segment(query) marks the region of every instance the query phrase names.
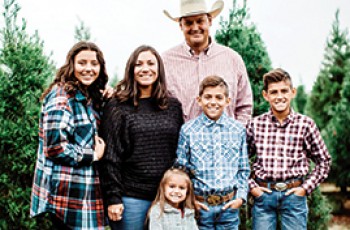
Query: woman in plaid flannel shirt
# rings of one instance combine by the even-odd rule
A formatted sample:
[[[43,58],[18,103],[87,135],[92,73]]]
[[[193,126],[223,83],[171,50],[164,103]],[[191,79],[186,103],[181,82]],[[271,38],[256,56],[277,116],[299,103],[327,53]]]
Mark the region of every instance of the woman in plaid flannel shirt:
[[[94,162],[99,160],[103,156],[105,144],[103,140],[97,136],[99,117],[104,95],[110,96],[111,90],[104,90],[108,79],[103,55],[99,48],[93,43],[87,42],[79,42],[73,46],[67,55],[65,64],[58,71],[54,80],[42,96],[43,102],[39,126],[39,143],[38,154],[32,190],[30,215],[33,217],[48,212],[52,220],[53,226],[58,229],[104,229],[104,212],[99,178]]]

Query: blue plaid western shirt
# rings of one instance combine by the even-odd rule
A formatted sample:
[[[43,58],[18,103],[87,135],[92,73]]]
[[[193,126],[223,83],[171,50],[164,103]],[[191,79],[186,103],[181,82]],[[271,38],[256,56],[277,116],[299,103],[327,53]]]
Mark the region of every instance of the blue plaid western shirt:
[[[195,194],[201,196],[207,196],[212,194],[225,195],[237,189],[237,197],[246,200],[248,189],[248,180],[250,173],[249,161],[248,161],[246,141],[246,131],[243,125],[239,122],[227,116],[225,113],[216,121],[209,119],[203,112],[200,116],[184,124],[181,129],[180,134],[177,152],[177,165],[185,167],[190,173],[194,188]]]

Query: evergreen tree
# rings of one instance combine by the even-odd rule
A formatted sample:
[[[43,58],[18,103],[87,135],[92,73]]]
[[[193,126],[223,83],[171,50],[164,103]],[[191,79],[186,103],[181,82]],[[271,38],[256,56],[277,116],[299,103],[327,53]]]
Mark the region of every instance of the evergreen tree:
[[[86,27],[85,23],[81,20],[79,18],[79,25],[75,27],[75,33],[74,37],[76,41],[76,42],[83,41],[90,41],[91,37],[90,27]]]
[[[339,11],[337,10],[330,35],[328,39],[324,57],[323,65],[312,91],[309,99],[307,103],[307,111],[313,118],[320,127],[327,146],[332,156],[332,166],[330,176],[330,180],[335,181],[337,185],[341,186],[343,192],[346,192],[346,187],[350,182],[350,167],[349,145],[350,133],[348,128],[344,125],[350,123],[349,104],[350,96],[349,92],[350,58],[350,42],[347,29],[343,31],[340,29],[339,16]]]
[[[14,0],[4,0],[4,10],[3,14],[5,23],[4,27],[0,29],[1,42],[0,47],[0,83],[0,161],[2,164],[0,168],[0,229],[47,229],[46,223],[36,226],[36,221],[29,218],[30,195],[38,142],[38,118],[40,107],[39,97],[43,91],[45,83],[49,78],[53,76],[54,67],[50,58],[45,55],[43,51],[43,43],[36,32],[32,37],[26,34],[26,22],[23,18],[21,27],[17,23],[17,16],[20,8]]]
[[[299,85],[297,88],[297,92],[296,96],[292,102],[292,103],[294,110],[302,114],[304,114],[305,108],[307,102],[308,96],[305,91],[305,86],[303,85]]]
[[[347,70],[346,66],[347,66],[350,54],[349,45],[349,41],[347,37],[347,31],[341,31],[339,23],[339,11],[337,11],[335,21],[332,26],[332,31],[329,38],[327,40],[327,44],[325,49],[324,60],[320,72],[312,89],[311,94],[306,107],[307,112],[315,121],[322,131],[326,126],[335,113],[335,105],[340,101],[341,97],[340,93],[345,74]]]
[[[271,61],[269,57],[263,41],[254,24],[248,24],[249,15],[245,0],[243,2],[243,7],[239,7],[236,0],[233,0],[233,7],[229,13],[229,18],[227,21],[221,20],[220,22],[221,28],[216,33],[215,39],[216,37],[217,42],[231,48],[240,54],[245,62],[253,93],[254,103],[254,109],[253,116],[259,115],[267,111],[269,107],[268,103],[263,99],[262,94],[263,85],[262,80],[262,76],[266,73],[271,70]]]
[[[310,230],[328,230],[328,225],[331,218],[331,214],[332,208],[329,201],[328,200],[324,195],[322,195],[320,188],[316,188],[308,198],[308,208],[309,206],[308,220],[307,229]]]
[[[330,175],[332,180],[336,182],[337,186],[340,186],[342,193],[346,194],[347,192],[346,188],[350,183],[350,154],[349,156],[350,148],[349,142],[350,138],[350,130],[345,124],[350,124],[350,58],[348,58],[347,64],[344,68],[344,78],[340,94],[341,100],[336,104],[334,113],[331,119],[328,123],[323,132],[327,146],[332,156],[332,162],[333,162]]]
[[[112,87],[114,88],[118,83],[120,80],[118,77],[118,75],[116,72],[113,77],[109,80],[108,84]]]

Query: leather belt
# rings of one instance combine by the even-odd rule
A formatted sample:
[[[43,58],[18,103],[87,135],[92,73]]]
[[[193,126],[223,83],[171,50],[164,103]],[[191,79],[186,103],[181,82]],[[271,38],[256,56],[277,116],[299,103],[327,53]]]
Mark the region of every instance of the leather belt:
[[[196,200],[200,202],[207,202],[208,204],[213,206],[218,205],[225,202],[230,201],[235,195],[235,191],[232,192],[227,194],[223,196],[212,194],[214,195],[210,195],[203,197],[205,196],[195,196]]]
[[[256,182],[260,185],[259,186],[267,188],[276,190],[277,191],[284,191],[288,189],[298,187],[302,184],[302,180],[293,180],[289,182],[268,182],[258,181]]]

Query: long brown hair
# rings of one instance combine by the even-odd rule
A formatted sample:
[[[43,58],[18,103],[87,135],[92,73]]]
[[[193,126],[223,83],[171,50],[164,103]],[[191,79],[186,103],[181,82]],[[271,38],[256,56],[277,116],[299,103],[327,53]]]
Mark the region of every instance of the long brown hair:
[[[51,90],[55,85],[59,85],[64,87],[65,91],[69,94],[75,94],[78,89],[87,97],[92,99],[94,106],[98,108],[102,101],[102,93],[99,91],[104,89],[106,84],[108,81],[108,75],[106,70],[104,57],[102,52],[97,45],[91,42],[84,41],[80,41],[73,46],[69,51],[66,57],[64,65],[58,69],[54,80],[44,92],[40,99],[44,99],[45,97]],[[98,78],[86,89],[74,74],[74,59],[80,52],[86,50],[92,51],[96,52],[96,56],[98,61],[100,65],[100,72]]]
[[[137,86],[137,82],[135,81],[134,70],[139,54],[146,51],[150,51],[156,57],[158,64],[158,78],[154,83],[152,89],[151,98],[155,99],[156,103],[160,109],[166,109],[168,106],[168,93],[166,85],[164,65],[160,55],[153,47],[145,45],[141,45],[133,51],[128,60],[125,69],[124,79],[119,82],[116,87],[116,92],[114,96],[121,102],[131,100],[134,106],[137,107],[140,95],[140,92]]]
[[[174,176],[182,176],[185,178],[187,186],[187,190],[186,199],[180,204],[180,208],[184,210],[185,208],[194,209],[195,209],[195,199],[192,182],[191,181],[187,173],[181,169],[177,168],[169,168],[164,174],[160,182],[159,188],[158,189],[157,194],[151,206],[152,207],[158,203],[159,203],[160,209],[160,218],[164,212],[164,207],[166,202],[165,193],[165,186],[168,182],[171,177]],[[149,217],[151,208],[150,207],[148,214],[148,219]]]

